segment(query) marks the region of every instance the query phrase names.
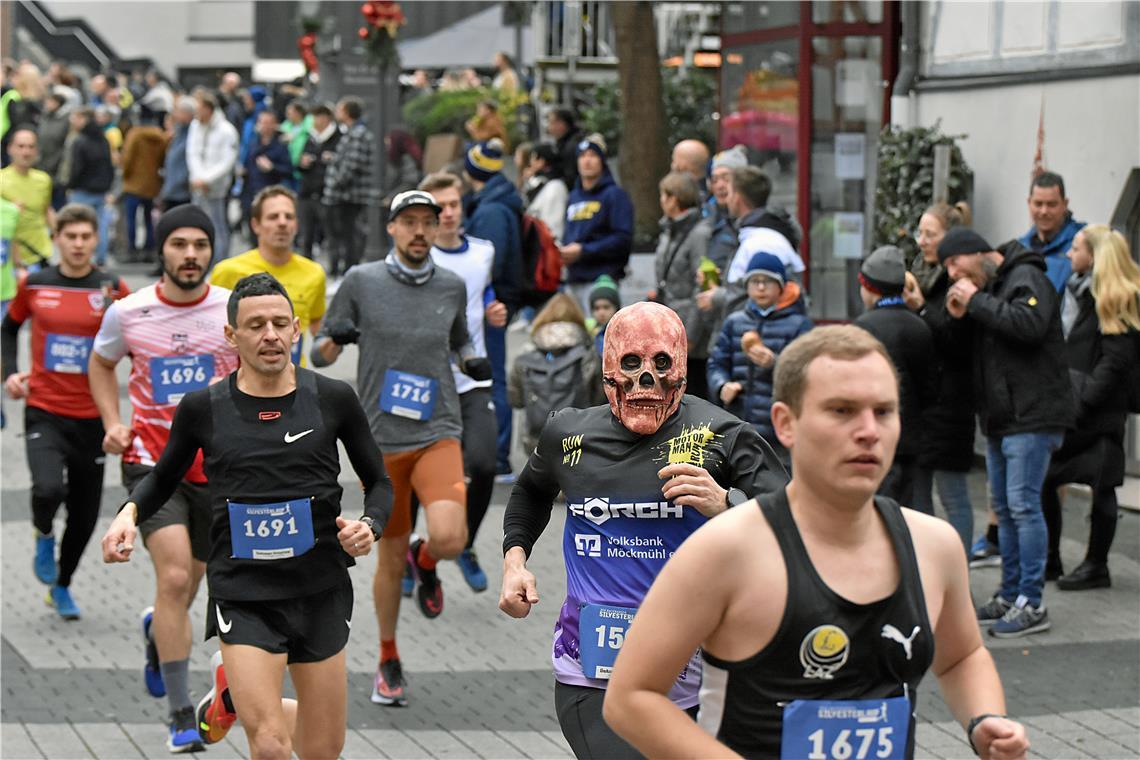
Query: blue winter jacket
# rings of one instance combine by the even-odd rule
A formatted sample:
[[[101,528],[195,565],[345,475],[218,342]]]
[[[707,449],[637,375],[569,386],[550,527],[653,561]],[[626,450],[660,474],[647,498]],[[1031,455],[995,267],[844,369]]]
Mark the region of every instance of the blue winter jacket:
[[[798,298],[786,306],[779,305],[766,316],[762,315],[758,307],[750,300],[744,308],[729,315],[708,361],[707,368],[710,398],[718,398],[723,385],[731,381],[740,382],[744,388],[725,409],[752,425],[761,436],[770,441],[776,440],[770,417],[772,402],[774,366],[770,368],[759,367],[749,359],[741,345],[743,334],[751,330],[758,332],[764,345],[778,355],[792,340],[813,328],[813,323],[806,314],[802,298]]]
[[[607,168],[596,185],[589,190],[583,189],[580,178],[568,196],[567,219],[562,244],[580,243],[582,247],[581,257],[567,268],[569,283],[593,283],[600,275],[608,275],[617,280],[623,279],[632,247],[634,212],[632,203],[627,193],[617,185]]]
[[[186,159],[186,153],[189,125],[180,125],[175,128],[174,134],[168,146],[164,162],[163,181],[160,197],[166,201],[181,201],[188,202],[191,197],[189,182],[189,171]]]
[[[1059,231],[1049,240],[1044,242],[1039,239],[1035,226],[1031,228],[1017,240],[1023,246],[1044,256],[1047,270],[1046,274],[1058,293],[1063,293],[1065,284],[1072,272],[1071,264],[1066,254],[1071,249],[1076,233],[1085,227],[1087,223],[1074,220],[1070,212]]]
[[[498,299],[512,310],[521,305],[523,283],[521,239],[521,217],[523,210],[522,200],[513,184],[500,173],[494,175],[480,191],[468,194],[464,199],[464,211],[466,219],[464,230],[467,235],[488,240],[493,244],[495,252],[492,276],[493,287]]]

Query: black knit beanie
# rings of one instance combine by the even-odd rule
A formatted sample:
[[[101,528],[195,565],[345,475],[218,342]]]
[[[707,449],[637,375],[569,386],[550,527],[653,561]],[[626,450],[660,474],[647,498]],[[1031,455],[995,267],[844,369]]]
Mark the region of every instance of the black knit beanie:
[[[939,245],[937,251],[937,256],[940,264],[944,264],[948,258],[958,255],[984,253],[996,250],[980,234],[968,228],[958,226],[948,230]]]
[[[176,230],[182,228],[194,228],[202,230],[208,237],[211,248],[211,258],[215,253],[215,228],[208,215],[200,208],[191,204],[183,204],[167,211],[161,215],[155,229],[157,250],[161,256],[166,239]]]

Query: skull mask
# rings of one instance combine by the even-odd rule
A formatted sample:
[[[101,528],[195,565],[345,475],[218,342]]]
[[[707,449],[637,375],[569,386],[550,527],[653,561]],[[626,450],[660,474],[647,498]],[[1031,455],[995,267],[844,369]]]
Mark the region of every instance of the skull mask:
[[[687,353],[687,337],[681,320],[673,310],[654,302],[640,302],[622,309],[613,316],[605,331],[603,361],[603,382],[612,412],[621,424],[634,433],[648,435],[655,433],[678,408],[686,385]]]

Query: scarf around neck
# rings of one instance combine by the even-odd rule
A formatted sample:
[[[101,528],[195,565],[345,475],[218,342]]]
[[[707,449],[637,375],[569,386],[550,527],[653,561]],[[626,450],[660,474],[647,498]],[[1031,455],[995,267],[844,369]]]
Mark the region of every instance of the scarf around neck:
[[[397,281],[410,285],[421,286],[427,283],[434,274],[435,266],[430,256],[425,260],[424,265],[418,269],[409,267],[401,261],[393,250],[387,256],[384,261],[388,270]]]

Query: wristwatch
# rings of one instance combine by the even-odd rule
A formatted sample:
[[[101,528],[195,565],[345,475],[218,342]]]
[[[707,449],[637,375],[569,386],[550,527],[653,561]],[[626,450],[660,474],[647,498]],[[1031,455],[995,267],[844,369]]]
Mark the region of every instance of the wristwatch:
[[[1005,719],[1009,716],[1005,715],[990,713],[983,713],[972,718],[968,723],[966,729],[968,743],[970,747],[977,755],[981,756],[974,743],[972,735],[974,731],[981,722],[989,718],[998,718]]]
[[[381,535],[375,528],[373,519],[369,516],[365,515],[358,519],[367,526],[372,534],[374,541],[380,541]]]
[[[734,507],[744,503],[749,500],[748,495],[738,488],[732,487],[727,490],[725,501],[728,508]]]

